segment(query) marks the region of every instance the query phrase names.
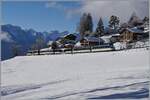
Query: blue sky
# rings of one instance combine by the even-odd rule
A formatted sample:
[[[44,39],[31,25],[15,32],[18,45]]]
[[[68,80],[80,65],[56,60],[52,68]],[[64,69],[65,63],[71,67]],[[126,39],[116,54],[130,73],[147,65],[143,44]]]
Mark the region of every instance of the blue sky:
[[[102,17],[105,27],[108,23],[109,17],[112,15],[117,15],[120,19],[120,23],[127,22],[129,19],[132,13],[135,12],[140,18],[144,18],[144,17],[149,15],[149,13],[148,0],[115,0],[117,1],[111,0],[96,0],[92,1],[88,0],[80,0],[78,1],[56,1],[58,2],[52,1],[23,1],[19,2],[15,1],[3,1],[2,6],[2,16],[3,24],[11,24],[15,25],[20,26],[25,29],[29,29],[31,28],[37,31],[41,32],[45,31],[49,32],[53,30],[57,30],[61,32],[66,30],[70,32],[71,33],[76,32],[76,28],[78,23],[79,23],[81,15],[85,12],[87,13],[91,13],[93,19],[94,25],[94,31],[100,17]]]
[[[3,2],[2,5],[2,16],[3,24],[11,24],[20,26],[27,29],[32,28],[38,31],[48,31],[48,32],[52,30],[66,31],[67,30],[71,32],[75,32],[76,30],[76,26],[79,21],[80,17],[80,15],[74,15],[73,17],[68,15],[67,9],[72,9],[80,7],[80,3],[78,2],[58,2],[60,3],[52,2]]]

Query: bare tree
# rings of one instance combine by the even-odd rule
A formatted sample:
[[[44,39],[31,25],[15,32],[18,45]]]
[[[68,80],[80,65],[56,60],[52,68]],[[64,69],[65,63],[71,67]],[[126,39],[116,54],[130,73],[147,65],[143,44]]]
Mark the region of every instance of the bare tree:
[[[37,45],[36,44],[32,44],[31,49],[30,47],[31,53],[35,53],[33,52],[37,49]]]
[[[88,31],[92,32],[93,30],[93,24],[92,17],[90,13],[87,14],[87,20],[86,18],[87,22],[87,26],[86,24],[87,30]]]
[[[36,45],[35,43],[36,47],[35,45],[36,49],[37,47],[38,55],[40,55],[40,50],[43,48],[44,44],[44,38],[41,36],[39,36],[36,40]]]
[[[20,45],[15,43],[15,44],[12,45],[12,51],[14,56],[18,56],[20,52],[20,48],[21,46]]]

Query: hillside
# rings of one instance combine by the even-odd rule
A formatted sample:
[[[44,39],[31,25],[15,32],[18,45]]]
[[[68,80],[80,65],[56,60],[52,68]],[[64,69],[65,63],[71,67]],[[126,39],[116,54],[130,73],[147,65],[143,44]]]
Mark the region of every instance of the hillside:
[[[145,49],[135,49],[131,50],[110,52],[97,53],[77,54],[72,55],[70,54],[60,55],[28,56],[24,56],[16,57],[12,59],[6,61],[2,61],[1,67],[2,73],[2,100],[85,100],[112,99],[116,100],[128,99],[136,100],[138,99],[147,100],[149,95],[149,88],[148,90],[149,82],[149,51]]]

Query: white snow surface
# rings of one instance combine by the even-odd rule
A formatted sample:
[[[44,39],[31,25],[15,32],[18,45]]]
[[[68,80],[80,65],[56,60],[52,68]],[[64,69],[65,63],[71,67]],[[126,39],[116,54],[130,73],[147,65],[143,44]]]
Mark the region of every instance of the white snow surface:
[[[127,48],[126,43],[117,42],[113,44],[115,50],[122,50]]]
[[[1,99],[4,100],[102,100],[106,99],[115,100],[123,100],[127,99],[134,100],[140,99],[144,100],[148,100],[148,96],[149,88],[148,90],[149,82],[149,51],[145,49],[134,49],[132,50],[121,51],[107,52],[91,53],[77,54],[70,54],[52,55],[30,56],[24,56],[16,57],[10,60],[2,61],[1,65],[2,85],[1,92],[2,96]]]

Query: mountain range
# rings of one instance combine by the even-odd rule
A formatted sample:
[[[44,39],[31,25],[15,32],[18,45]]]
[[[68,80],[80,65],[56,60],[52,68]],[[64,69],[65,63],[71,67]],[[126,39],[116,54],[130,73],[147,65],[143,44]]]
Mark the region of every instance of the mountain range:
[[[18,45],[20,49],[19,51],[19,55],[25,55],[29,49],[30,49],[33,44],[35,44],[36,40],[38,37],[42,37],[44,40],[44,42],[45,46],[48,42],[49,41],[54,41],[58,38],[66,35],[70,33],[68,31],[60,32],[56,30],[55,31],[47,32],[38,32],[32,29],[22,29],[21,27],[12,25],[10,24],[6,24],[8,25],[2,25],[1,27],[2,31],[1,36],[1,60],[4,60],[14,57],[14,46]]]

